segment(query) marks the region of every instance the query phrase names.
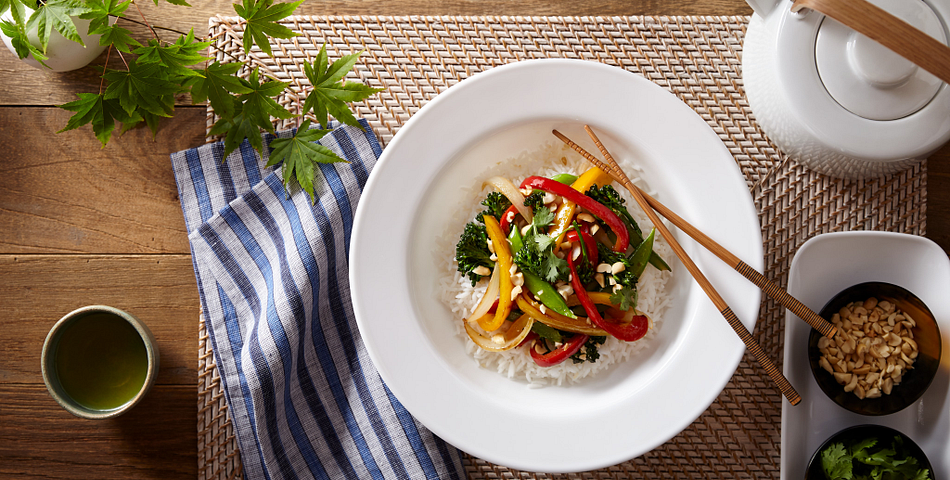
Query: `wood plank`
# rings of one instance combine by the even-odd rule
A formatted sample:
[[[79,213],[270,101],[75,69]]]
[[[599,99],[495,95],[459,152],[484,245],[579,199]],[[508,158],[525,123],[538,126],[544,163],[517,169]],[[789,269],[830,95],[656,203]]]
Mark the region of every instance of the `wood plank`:
[[[950,144],[947,144],[928,159],[927,168],[928,172],[927,187],[927,230],[926,237],[938,243],[945,251],[950,252]]]
[[[4,399],[0,412],[0,478],[126,479],[133,478],[175,479],[193,479],[197,478],[196,403],[194,386],[155,386],[141,403],[125,414],[113,419],[96,421],[77,418],[62,409],[49,395],[43,385],[0,385],[0,398]]]
[[[93,255],[0,255],[0,352],[4,353],[0,366],[0,384],[42,384],[40,354],[48,331],[62,316],[77,308],[87,305],[101,304],[113,306],[131,313],[147,324],[157,339],[160,355],[160,368],[157,383],[195,386],[197,382],[197,330],[199,311],[198,291],[189,255],[97,256]],[[7,405],[5,400],[0,410]]]
[[[605,0],[587,0],[576,2],[564,0],[530,0],[515,2],[507,0],[369,0],[363,1],[346,0],[306,1],[296,12],[301,15],[578,15],[748,15],[752,12],[743,0],[651,0],[624,2]],[[36,69],[21,62],[12,54],[4,50],[0,54],[0,105],[56,105],[74,100],[77,92],[98,92],[101,80],[91,66],[71,72],[55,73]],[[192,3],[193,7],[179,7],[163,2],[156,6],[151,2],[138,2],[145,17],[154,25],[185,31],[193,28],[198,35],[206,35],[208,31],[208,18],[216,15],[235,16],[231,0],[201,0]],[[140,42],[149,38],[146,30],[140,26],[128,25]],[[159,31],[160,38],[171,40],[178,34]],[[118,69],[121,64],[119,58],[112,58],[109,64]],[[105,63],[105,53],[92,63],[100,66]],[[189,97],[181,96],[178,104],[191,104]],[[126,12],[134,19],[134,8]]]
[[[60,134],[54,133],[66,124],[70,113],[54,107],[0,107],[0,150],[5,158],[0,163],[0,253],[190,253],[183,218],[169,157],[171,153],[205,143],[205,109],[201,107],[180,108],[174,118],[164,120],[155,141],[147,129],[135,129],[112,141],[103,149],[88,126]]]

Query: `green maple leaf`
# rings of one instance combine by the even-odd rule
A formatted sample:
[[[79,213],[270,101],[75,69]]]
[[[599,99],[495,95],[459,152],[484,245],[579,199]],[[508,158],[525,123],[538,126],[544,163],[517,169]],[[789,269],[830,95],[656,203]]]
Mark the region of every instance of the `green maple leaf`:
[[[186,0],[165,0],[169,3],[174,5],[183,6],[190,6],[192,5],[188,4]],[[159,0],[153,0],[155,5],[157,6],[159,2]]]
[[[270,144],[272,150],[267,167],[283,162],[282,176],[284,185],[288,192],[291,179],[295,178],[297,182],[309,195],[312,203],[316,202],[313,181],[318,163],[330,163],[347,162],[330,149],[314,142],[326,135],[331,130],[310,129],[310,119],[305,119],[293,137],[273,139]]]
[[[8,37],[19,58],[23,59],[32,54],[34,58],[43,65],[49,67],[43,62],[49,58],[30,42],[24,28],[8,21],[0,22],[0,30]]]
[[[131,36],[131,32],[123,27],[112,25],[108,25],[92,31],[88,33],[101,35],[98,43],[103,46],[113,45],[119,51],[131,53],[131,46],[140,46],[142,45]]]
[[[125,11],[131,4],[131,0],[128,0],[122,3],[116,3],[120,0],[87,0],[86,4],[89,10],[79,16],[80,18],[90,20],[89,29],[90,34],[94,30],[109,25],[109,16],[123,17]]]
[[[5,13],[8,9],[12,9],[11,13],[14,23],[20,26],[25,26],[26,12],[25,7],[29,7],[32,9],[36,9],[36,4],[35,0],[0,0],[0,14]]]
[[[252,90],[239,96],[238,100],[244,104],[243,112],[246,117],[255,123],[262,129],[274,133],[274,128],[271,117],[282,119],[292,118],[292,114],[272,98],[282,93],[289,83],[275,80],[269,80],[263,83],[258,82],[259,69],[255,68],[250,75],[249,80],[242,80],[243,84]]]
[[[141,44],[131,37],[131,31],[116,25],[110,25],[109,16],[122,17],[131,3],[131,0],[120,3],[116,0],[87,0],[88,11],[79,16],[90,21],[88,34],[100,35],[99,44],[103,46],[111,45],[123,52],[131,53],[130,46],[140,46]]]
[[[342,82],[345,75],[352,69],[362,52],[344,56],[329,65],[325,44],[312,64],[304,64],[305,73],[312,87],[304,103],[304,112],[312,112],[317,120],[323,125],[328,125],[328,114],[347,125],[359,126],[358,122],[349,109],[346,103],[360,101],[382,90],[372,88],[357,82]]]
[[[136,62],[146,64],[156,63],[164,66],[170,75],[182,78],[201,76],[199,72],[187,67],[211,59],[202,55],[198,52],[208,47],[212,42],[199,42],[195,41],[193,28],[187,35],[180,36],[174,44],[162,46],[155,40],[149,40],[148,45],[139,47],[133,52],[140,55]]]
[[[258,45],[262,51],[268,55],[273,56],[268,37],[279,38],[291,38],[298,35],[290,29],[281,25],[277,22],[291,15],[304,0],[291,3],[279,3],[274,5],[272,0],[243,0],[241,5],[234,4],[234,8],[238,15],[245,19],[246,23],[243,41],[244,51],[250,52],[254,43]]]
[[[293,116],[271,97],[279,95],[288,84],[274,80],[270,80],[263,83],[259,83],[259,69],[251,72],[249,80],[239,79],[248,92],[236,98],[229,95],[224,102],[231,102],[230,110],[234,112],[233,117],[223,117],[209,130],[210,135],[226,134],[225,143],[225,157],[238,147],[246,137],[254,149],[263,156],[263,145],[260,133],[260,128],[273,133],[274,127],[270,117],[285,119]]]
[[[191,88],[192,101],[196,104],[209,101],[216,114],[223,118],[232,118],[235,114],[235,104],[233,94],[246,94],[251,92],[251,88],[245,86],[241,78],[235,75],[244,64],[234,63],[222,65],[216,61],[200,72],[201,76],[190,79],[187,83]]]
[[[105,93],[107,98],[117,98],[124,109],[130,114],[138,109],[160,116],[171,116],[174,108],[174,94],[181,90],[170,82],[167,74],[160,64],[148,64],[140,65],[137,61],[129,64],[129,71],[107,70],[104,76],[109,83]]]
[[[66,110],[76,112],[68,121],[66,126],[59,133],[77,128],[91,123],[94,133],[104,147],[109,140],[115,127],[115,121],[121,122],[125,125],[135,124],[142,120],[140,116],[128,113],[120,104],[117,99],[108,98],[103,94],[78,93],[79,100],[58,106]]]
[[[263,152],[263,144],[259,127],[254,120],[251,119],[244,114],[244,104],[236,100],[232,96],[231,100],[236,105],[233,107],[234,115],[230,118],[221,118],[213,125],[209,132],[209,136],[225,134],[225,157],[240,146],[244,139],[247,139],[252,147],[259,152]]]
[[[51,33],[54,29],[68,39],[84,45],[75,25],[70,17],[82,15],[89,10],[82,0],[48,0],[44,5],[36,9],[27,22],[26,27],[28,31],[36,28],[41,50],[45,53],[47,49]]]

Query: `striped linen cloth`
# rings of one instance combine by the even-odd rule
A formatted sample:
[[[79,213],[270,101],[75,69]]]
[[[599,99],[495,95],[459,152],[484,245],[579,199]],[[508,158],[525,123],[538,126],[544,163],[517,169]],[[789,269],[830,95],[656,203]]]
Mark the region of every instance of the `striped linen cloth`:
[[[315,182],[318,197],[315,205],[298,186],[288,197],[281,182],[280,169],[266,168],[267,158],[259,157],[246,141],[223,162],[224,145],[219,142],[176,153],[171,156],[190,242],[201,302],[247,478],[459,479],[464,476],[460,451],[442,441],[415,420],[384,385],[361,340],[351,304],[348,277],[348,254],[353,217],[360,194],[382,148],[364,120],[362,129],[338,125],[319,142],[351,162],[322,166]],[[264,134],[265,146],[275,137]],[[294,131],[284,131],[280,137],[292,136]]]

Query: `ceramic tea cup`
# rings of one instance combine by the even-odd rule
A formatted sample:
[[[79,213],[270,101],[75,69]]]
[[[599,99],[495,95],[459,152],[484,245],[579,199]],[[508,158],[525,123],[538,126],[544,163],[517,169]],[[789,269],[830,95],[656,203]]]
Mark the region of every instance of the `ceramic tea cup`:
[[[69,412],[79,417],[91,419],[102,419],[115,417],[128,411],[144,397],[154,382],[159,368],[159,353],[154,336],[145,324],[129,313],[109,306],[95,305],[80,308],[67,314],[54,325],[47,336],[42,351],[41,362],[44,381],[52,397]]]

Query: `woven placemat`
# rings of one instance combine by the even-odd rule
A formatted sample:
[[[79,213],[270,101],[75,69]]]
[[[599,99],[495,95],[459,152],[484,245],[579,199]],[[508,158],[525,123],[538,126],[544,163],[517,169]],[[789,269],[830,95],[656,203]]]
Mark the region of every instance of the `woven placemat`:
[[[925,234],[926,164],[920,164],[902,173],[871,181],[844,181],[825,177],[790,161],[771,144],[756,124],[744,96],[741,77],[741,45],[749,17],[293,17],[282,23],[301,35],[275,44],[273,59],[256,50],[246,59],[241,51],[243,28],[236,18],[211,18],[212,55],[223,62],[239,58],[280,80],[291,82],[291,91],[278,101],[292,112],[298,112],[309,87],[301,65],[312,60],[325,42],[331,58],[366,49],[350,77],[386,90],[357,107],[357,116],[367,119],[384,146],[413,113],[439,93],[474,73],[517,60],[552,57],[584,59],[618,66],[642,75],[669,90],[701,115],[731,151],[746,178],[762,224],[767,276],[783,287],[793,253],[806,239],[824,232],[852,230],[887,230],[921,235]],[[549,478],[617,479],[622,478],[779,478],[781,396],[754,360],[746,355],[726,388],[704,414],[666,444],[633,460],[597,471],[564,476],[514,471],[467,455],[466,470],[470,479]],[[200,480],[241,477],[240,460],[203,321],[199,346],[199,404],[198,443]],[[782,364],[784,310],[772,300],[765,300],[754,336],[777,365]]]

